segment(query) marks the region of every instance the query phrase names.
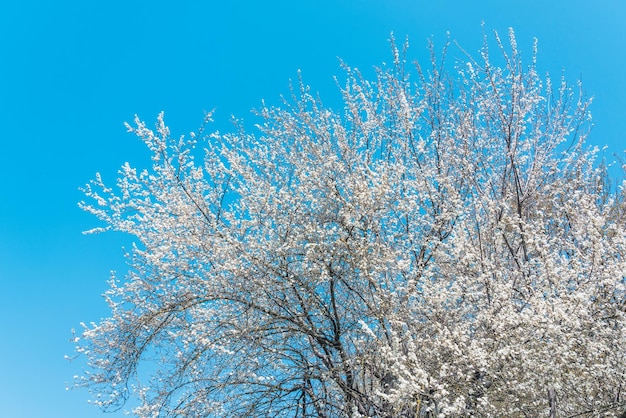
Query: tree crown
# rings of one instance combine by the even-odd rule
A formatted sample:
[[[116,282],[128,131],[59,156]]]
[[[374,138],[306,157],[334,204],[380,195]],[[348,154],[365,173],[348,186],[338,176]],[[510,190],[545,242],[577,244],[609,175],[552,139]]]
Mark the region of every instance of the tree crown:
[[[152,168],[141,171],[124,164],[116,188],[108,188],[99,177],[84,190],[91,202],[80,205],[104,221],[109,229],[127,232],[139,241],[130,256],[131,269],[123,283],[114,279],[106,296],[112,310],[111,317],[85,328],[77,350],[89,356],[91,371],[78,382],[93,389],[102,408],[122,406],[133,385],[141,404],[133,411],[139,416],[317,416],[321,417],[516,416],[618,416],[626,407],[622,388],[625,377],[626,240],[623,185],[613,191],[595,150],[584,146],[589,124],[588,100],[562,80],[555,84],[537,73],[534,49],[530,65],[523,65],[512,30],[506,47],[496,35],[503,66],[492,65],[486,40],[478,59],[469,57],[452,71],[433,53],[429,67],[406,65],[406,52],[392,44],[393,65],[380,67],[372,81],[345,64],[346,80],[341,89],[344,107],[340,113],[329,110],[301,81],[281,107],[261,107],[258,130],[172,138],[161,113],[155,131],[138,119],[127,128],[144,141],[152,153]],[[137,367],[148,358],[158,361],[149,383],[137,382]]]

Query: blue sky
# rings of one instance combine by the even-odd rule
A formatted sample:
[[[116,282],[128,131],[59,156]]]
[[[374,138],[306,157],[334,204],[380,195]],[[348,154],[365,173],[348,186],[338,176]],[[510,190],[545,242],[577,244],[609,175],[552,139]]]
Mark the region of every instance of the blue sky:
[[[104,416],[99,410],[86,404],[88,393],[82,390],[65,391],[65,386],[82,368],[81,359],[69,363],[63,355],[72,355],[71,329],[108,315],[102,296],[110,270],[125,271],[122,247],[133,241],[118,233],[84,236],[80,232],[98,225],[97,220],[79,210],[80,188],[98,171],[111,183],[123,162],[144,167],[149,156],[139,141],[125,132],[123,121],[132,121],[134,113],[151,123],[162,109],[173,132],[179,135],[199,128],[205,110],[216,108],[215,130],[228,131],[230,114],[251,120],[250,108],[259,106],[261,99],[277,104],[300,68],[305,81],[332,107],[341,107],[332,76],[341,74],[337,57],[366,71],[391,58],[387,40],[392,30],[400,40],[407,34],[411,42],[410,59],[427,60],[426,43],[430,36],[441,46],[447,31],[471,53],[480,47],[484,19],[486,31],[515,28],[520,48],[529,58],[533,37],[539,38],[539,69],[560,76],[562,69],[571,83],[582,77],[586,93],[595,97],[592,109],[595,123],[590,142],[608,146],[607,153],[621,153],[626,147],[626,4],[623,0],[481,1],[394,0],[238,1],[61,1],[5,0],[0,6],[0,416],[14,418],[84,418]],[[453,49],[451,56],[462,58],[460,51]]]

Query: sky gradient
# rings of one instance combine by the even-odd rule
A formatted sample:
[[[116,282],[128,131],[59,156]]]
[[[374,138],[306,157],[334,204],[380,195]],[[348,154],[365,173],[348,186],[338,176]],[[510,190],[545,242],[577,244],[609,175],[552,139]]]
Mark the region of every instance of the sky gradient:
[[[250,111],[261,103],[280,104],[280,94],[288,94],[289,82],[300,68],[305,82],[332,108],[342,108],[333,76],[342,76],[338,58],[368,74],[374,66],[391,59],[388,38],[392,31],[399,40],[410,37],[409,60],[428,61],[427,40],[432,37],[436,45],[444,44],[447,32],[470,53],[476,53],[482,43],[482,20],[489,35],[494,29],[505,35],[508,27],[514,27],[523,57],[530,58],[534,36],[539,40],[538,69],[559,77],[564,69],[568,82],[583,81],[585,93],[594,97],[591,144],[608,147],[606,153],[623,155],[626,139],[623,126],[626,119],[626,2],[622,0],[557,0],[546,2],[378,0],[254,1],[62,1],[6,0],[0,6],[0,312],[0,416],[10,418],[86,418],[106,416],[87,404],[87,390],[65,390],[73,375],[82,373],[82,359],[66,361],[64,355],[72,356],[71,329],[108,315],[102,295],[111,269],[122,275],[126,268],[122,248],[133,240],[121,234],[81,235],[100,223],[76,206],[83,196],[79,189],[99,172],[111,184],[124,161],[142,168],[147,166],[149,154],[134,136],[126,133],[123,125],[137,114],[152,125],[161,110],[175,136],[199,129],[205,111],[216,108],[214,129],[228,131],[230,115],[252,120]],[[452,48],[449,58],[464,58],[460,50]]]

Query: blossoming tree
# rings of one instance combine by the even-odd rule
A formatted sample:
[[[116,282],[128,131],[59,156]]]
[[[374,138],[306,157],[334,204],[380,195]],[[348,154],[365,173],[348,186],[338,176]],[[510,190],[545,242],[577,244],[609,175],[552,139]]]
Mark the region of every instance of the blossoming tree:
[[[626,409],[626,209],[623,185],[612,185],[605,168],[584,142],[589,124],[588,103],[576,89],[537,74],[534,52],[529,65],[523,65],[512,32],[505,47],[496,34],[499,67],[492,63],[486,41],[478,59],[469,58],[451,71],[435,53],[428,68],[405,64],[405,53],[393,46],[394,63],[380,68],[372,81],[347,65],[341,113],[327,109],[301,81],[283,107],[260,108],[258,130],[172,138],[161,114],[155,131],[138,119],[129,128],[152,150],[152,168],[141,171],[124,164],[116,187],[108,188],[99,177],[85,189],[89,201],[81,206],[105,222],[108,229],[126,232],[137,239],[129,258],[131,269],[124,280],[113,279],[107,296],[112,316],[86,328],[77,341],[79,351],[88,357],[90,367],[77,384],[89,387],[102,408],[119,408],[130,395],[140,401],[134,412],[139,417],[279,416],[300,417],[541,417],[620,416]]]

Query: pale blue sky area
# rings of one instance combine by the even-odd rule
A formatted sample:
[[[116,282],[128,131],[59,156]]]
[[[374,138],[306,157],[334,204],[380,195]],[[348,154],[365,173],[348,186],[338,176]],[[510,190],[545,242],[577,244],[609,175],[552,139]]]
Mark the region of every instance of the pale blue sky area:
[[[430,1],[411,0],[217,1],[106,0],[70,1],[5,0],[0,3],[0,418],[87,418],[104,416],[99,410],[86,404],[89,394],[83,390],[65,391],[65,386],[82,368],[81,358],[69,363],[63,355],[72,355],[71,329],[108,315],[102,296],[110,270],[125,271],[122,247],[132,241],[120,234],[85,236],[80,232],[98,225],[97,220],[79,210],[80,188],[99,170],[110,183],[125,160],[136,166],[146,165],[147,153],[140,142],[124,131],[123,122],[132,120],[135,113],[151,123],[162,109],[175,135],[198,129],[205,110],[216,108],[215,130],[228,131],[230,114],[251,120],[250,108],[259,106],[261,99],[277,105],[300,68],[304,78],[330,107],[341,108],[333,76],[342,76],[337,57],[365,71],[391,58],[387,40],[392,30],[399,39],[410,36],[409,59],[427,60],[427,39],[431,36],[441,46],[448,32],[472,54],[480,48],[483,19],[487,32],[514,27],[523,56],[530,57],[533,37],[539,38],[539,69],[560,76],[563,68],[571,83],[582,77],[586,93],[596,97],[592,110],[596,122],[590,141],[600,146],[608,144],[608,153],[621,153],[626,146],[624,127],[626,120],[626,0]],[[451,49],[450,58],[463,58],[459,49]]]

